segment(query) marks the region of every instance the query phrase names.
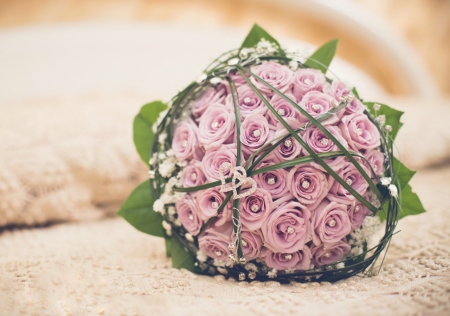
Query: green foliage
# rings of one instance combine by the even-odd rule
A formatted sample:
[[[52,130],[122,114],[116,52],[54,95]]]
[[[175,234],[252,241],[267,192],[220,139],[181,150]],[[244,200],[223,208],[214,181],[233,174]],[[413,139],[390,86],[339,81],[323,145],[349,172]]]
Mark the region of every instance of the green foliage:
[[[183,268],[193,272],[195,268],[194,264],[194,260],[190,253],[186,250],[185,246],[182,243],[178,238],[174,236],[170,240],[171,247],[170,250],[171,255],[172,259],[172,266],[175,268],[179,269]]]
[[[135,117],[133,125],[133,139],[137,150],[142,160],[146,163],[148,163],[150,156],[150,152],[151,146],[154,136],[152,129],[152,125],[157,122],[156,121],[160,113],[161,112],[167,109],[167,105],[160,101],[154,101],[143,106],[137,116]]]
[[[400,122],[401,116],[405,113],[394,109],[384,104],[376,102],[365,102],[364,104],[366,105],[371,115],[374,117],[382,115],[385,115],[386,119],[385,126],[389,124],[392,128],[392,131],[389,133],[393,141],[394,140],[399,130],[403,124]],[[375,113],[373,108],[374,104],[380,105],[380,109]]]
[[[409,169],[404,165],[396,158],[394,156],[393,163],[393,168],[394,174],[397,177],[393,179],[394,184],[397,178],[400,184],[400,189],[403,189],[409,182],[416,172]]]
[[[426,212],[417,194],[413,192],[411,187],[408,183],[402,190],[402,194],[401,209],[399,215],[399,219],[401,219],[407,216],[413,215],[417,215]]]
[[[338,43],[338,39],[334,39],[326,43],[315,51],[308,59],[305,63],[305,65],[311,68],[317,69],[324,73],[326,73],[331,62],[336,52],[337,45]]]
[[[162,219],[161,215],[153,210],[154,197],[151,194],[149,181],[145,181],[138,186],[131,194],[119,210],[118,214],[126,220],[137,229],[145,233],[155,236],[164,237],[164,230],[162,226]]]
[[[244,48],[252,48],[256,46],[262,39],[264,39],[272,43],[276,44],[279,48],[280,49],[279,53],[281,56],[285,56],[285,54],[277,40],[274,38],[262,28],[257,24],[254,24],[252,28],[242,44],[240,48],[241,51]]]

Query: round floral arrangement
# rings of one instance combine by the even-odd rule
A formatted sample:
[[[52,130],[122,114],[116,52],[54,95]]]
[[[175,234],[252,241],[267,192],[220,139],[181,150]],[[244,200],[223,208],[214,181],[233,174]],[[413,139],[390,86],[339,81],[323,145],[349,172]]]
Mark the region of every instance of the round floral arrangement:
[[[134,141],[141,156],[150,166],[150,180],[140,185],[123,205],[119,213],[139,230],[166,238],[167,254],[172,257],[174,266],[210,275],[221,273],[241,280],[318,281],[333,281],[372,269],[377,259],[389,244],[398,220],[402,217],[424,211],[419,199],[407,184],[414,173],[393,156],[393,141],[401,125],[399,120],[402,113],[382,104],[362,101],[355,88],[327,72],[338,42],[331,41],[306,58],[301,53],[281,48],[277,41],[256,24],[239,49],[225,53],[212,63],[199,78],[178,94],[167,104],[157,101],[144,106],[134,121]],[[384,234],[377,243],[370,240],[384,221]]]

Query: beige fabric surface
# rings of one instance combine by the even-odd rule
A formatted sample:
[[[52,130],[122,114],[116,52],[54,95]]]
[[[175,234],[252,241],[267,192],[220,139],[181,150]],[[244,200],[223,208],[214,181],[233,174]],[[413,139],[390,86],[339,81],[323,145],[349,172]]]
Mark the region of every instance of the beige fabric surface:
[[[428,212],[418,216],[405,218],[399,225],[400,233],[394,236],[386,261],[380,273],[372,278],[353,277],[333,284],[320,283],[280,285],[276,282],[238,282],[220,277],[200,276],[170,268],[170,261],[165,256],[163,240],[140,233],[120,218],[58,225],[47,228],[4,231],[0,236],[0,315],[225,315],[274,315],[278,314],[305,315],[450,315],[450,219],[448,211],[450,207],[450,167],[419,172],[411,183],[421,197]]]

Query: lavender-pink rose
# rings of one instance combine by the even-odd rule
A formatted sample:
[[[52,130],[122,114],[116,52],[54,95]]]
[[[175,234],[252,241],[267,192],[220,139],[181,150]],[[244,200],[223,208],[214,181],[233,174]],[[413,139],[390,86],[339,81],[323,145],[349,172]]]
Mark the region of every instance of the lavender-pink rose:
[[[380,146],[380,135],[378,131],[376,126],[371,122],[365,114],[361,113],[354,113],[354,114],[343,116],[339,126],[343,136],[347,141],[350,148],[356,151],[366,151]]]
[[[311,262],[312,255],[309,248],[306,245],[303,249],[292,253],[276,253],[269,250],[265,254],[265,262],[268,267],[277,269],[278,270],[285,270],[289,269],[298,270],[305,270],[309,269]]]
[[[274,62],[266,62],[256,66],[252,67],[251,71],[263,80],[281,92],[284,92],[291,88],[293,80],[293,72],[287,67]],[[258,79],[252,76],[250,79],[257,89],[269,96],[274,94],[274,91],[268,87]]]
[[[332,109],[332,103],[331,105],[332,98],[328,95],[324,93],[317,91],[310,91],[305,94],[299,104],[306,112],[314,118],[318,118],[318,117]],[[326,124],[333,124],[337,122],[339,118],[335,115],[333,115],[320,123],[323,125]],[[309,122],[309,120],[306,116],[302,115],[300,117],[300,122]]]
[[[189,165],[186,166],[182,171],[181,176],[181,180],[183,187],[192,187],[201,185],[205,183],[206,182],[206,178],[204,174],[201,166],[201,162],[194,160],[192,160]]]
[[[199,191],[196,198],[197,198],[196,205],[198,212],[199,217],[203,220],[206,221],[215,216],[219,216],[214,225],[218,226],[224,225],[227,221],[231,221],[232,207],[230,202],[226,204],[222,211],[219,215],[218,214],[218,209],[225,199],[225,194],[220,192],[217,188],[211,188]]]
[[[287,160],[291,160],[301,155],[301,146],[299,142],[293,137],[289,137],[284,141],[276,148],[273,151],[271,156],[278,162],[282,162]],[[274,138],[278,138],[283,136],[289,133],[286,129],[283,128],[275,132]]]
[[[261,229],[264,239],[265,246],[274,252],[287,253],[293,253],[304,248],[305,243],[309,241],[311,237],[311,230],[310,221],[311,213],[307,207],[297,202],[292,201],[281,205],[270,214]]]
[[[308,146],[316,153],[322,153],[334,151],[341,151],[332,140],[322,131],[317,127],[312,127],[307,129],[304,133],[302,137]],[[335,137],[341,145],[342,144],[347,150],[348,148],[347,141],[343,138],[341,133],[339,129],[335,126],[325,126],[325,127],[331,135]],[[303,147],[301,152],[305,155],[310,155]]]
[[[316,91],[322,91],[323,86],[326,80],[324,74],[319,70],[308,68],[298,70],[294,73],[293,82],[293,94],[296,98],[298,102],[300,101],[307,92],[315,90]]]
[[[336,173],[358,193],[362,195],[365,193],[369,185],[361,174],[352,163],[347,161],[343,165],[341,169]],[[344,204],[348,204],[356,198],[348,191],[338,182],[334,180],[334,182],[331,187],[327,198],[333,201],[339,202]],[[361,166],[366,173],[368,173],[367,169],[362,164]]]
[[[237,92],[239,97],[238,101],[238,105],[240,112],[241,117],[244,118],[252,114],[258,114],[265,115],[268,109],[264,103],[259,97],[252,89],[249,85],[243,85],[237,88]],[[231,94],[226,97],[226,104],[227,108],[234,110],[234,102]]]
[[[288,193],[287,180],[286,182],[288,172],[284,169],[277,169],[268,172],[256,175],[254,177],[258,187],[267,190],[271,195],[273,199],[277,199],[284,196]],[[271,161],[262,163],[258,166],[258,169],[266,167],[275,164],[275,162]]]
[[[223,105],[215,104],[211,104],[201,117],[198,130],[198,139],[201,145],[203,145],[206,150],[219,147],[223,144],[234,143],[235,125],[235,113]]]
[[[300,117],[300,113],[298,109],[297,109],[288,101],[284,98],[277,94],[276,94],[271,97],[270,103],[277,113],[284,119],[288,118],[292,118],[298,121]],[[267,114],[270,124],[277,126],[278,122],[279,122],[275,115],[269,110]],[[296,98],[289,92],[285,92],[285,96],[290,99],[294,102],[296,102]]]
[[[192,120],[189,120],[178,123],[175,129],[174,135],[172,143],[172,148],[177,159],[182,161],[186,160],[193,159],[201,160],[203,156],[203,151],[199,145],[198,134],[198,128]]]
[[[313,241],[316,246],[320,245],[322,243],[336,243],[351,232],[351,225],[347,210],[347,205],[334,202],[324,199],[315,210],[312,220],[313,232],[314,230]]]
[[[241,199],[240,208],[240,220],[242,224],[250,230],[256,230],[262,227],[268,216],[272,211],[274,207],[271,194],[267,191],[261,188],[257,188],[255,192],[254,192],[248,196]]]
[[[352,204],[348,206],[348,214],[352,228],[353,229],[358,229],[362,224],[367,215],[371,213],[369,209],[358,201],[359,200],[355,200]],[[363,196],[367,199],[368,195]]]
[[[199,118],[206,110],[211,104],[224,104],[226,95],[227,95],[226,87],[224,84],[220,84],[215,88],[211,87],[205,90],[202,94],[194,103],[192,109],[192,113],[194,117]]]
[[[242,150],[246,159],[254,152],[259,149],[269,140],[274,137],[270,137],[271,131],[270,133],[269,125],[267,119],[263,115],[259,114],[253,114],[246,117],[241,125],[241,129],[240,138],[242,146]]]
[[[385,159],[384,155],[381,151],[377,150],[370,150],[364,154],[365,157],[377,176],[381,176],[383,174],[384,170],[384,159]],[[375,178],[373,174],[370,171],[369,175],[373,178]]]
[[[203,222],[198,215],[197,209],[193,198],[188,194],[186,194],[181,201],[176,201],[176,208],[178,216],[184,228],[191,234],[195,236],[199,233],[202,226]]]
[[[214,259],[220,260],[226,262],[230,253],[228,246],[232,241],[233,226],[230,222],[226,224],[218,227],[211,226],[204,231],[198,238],[199,249],[208,256]]]
[[[206,177],[209,181],[215,181],[220,179],[220,175],[219,171],[222,164],[229,164],[230,168],[227,168],[222,171],[225,177],[230,176],[230,172],[231,167],[236,166],[236,160],[237,156],[236,151],[236,147],[234,144],[230,145],[224,145],[217,149],[213,149],[207,150],[204,157],[202,161],[202,168],[204,173]]]
[[[263,241],[261,233],[259,230],[255,231],[250,231],[246,229],[244,229],[241,234],[242,244],[242,249],[244,256],[247,260],[252,260],[260,257],[262,246],[263,248]]]
[[[288,189],[300,203],[307,205],[309,209],[313,210],[322,200],[327,194],[329,190],[329,185],[327,176],[321,171],[311,166],[299,165],[294,167],[289,171],[287,179]]]
[[[313,246],[311,249],[313,259],[313,263],[317,266],[321,266],[333,264],[344,259],[345,255],[350,251],[351,247],[347,242],[340,240],[342,241],[332,244],[322,244],[318,246]]]
[[[351,93],[351,88],[347,86],[344,82],[338,80],[334,80],[331,85],[328,85],[324,86],[323,91],[335,99],[335,100],[340,101],[340,96],[345,96]]]

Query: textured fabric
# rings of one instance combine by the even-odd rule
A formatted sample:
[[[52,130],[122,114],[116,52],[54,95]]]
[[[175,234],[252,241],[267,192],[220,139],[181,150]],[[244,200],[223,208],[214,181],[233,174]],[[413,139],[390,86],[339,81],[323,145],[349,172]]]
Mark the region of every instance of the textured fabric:
[[[281,285],[276,282],[238,282],[219,276],[214,277],[200,276],[170,268],[170,260],[166,259],[163,240],[140,233],[120,218],[86,222],[57,225],[48,228],[5,231],[0,235],[0,315],[218,315],[242,315],[246,313],[261,315],[290,314],[325,315],[450,315],[450,218],[447,213],[450,208],[450,168],[419,172],[411,183],[421,197],[428,212],[418,216],[406,218],[399,223],[399,233],[394,236],[383,268],[377,276],[370,278],[353,277],[333,284],[319,283]]]

